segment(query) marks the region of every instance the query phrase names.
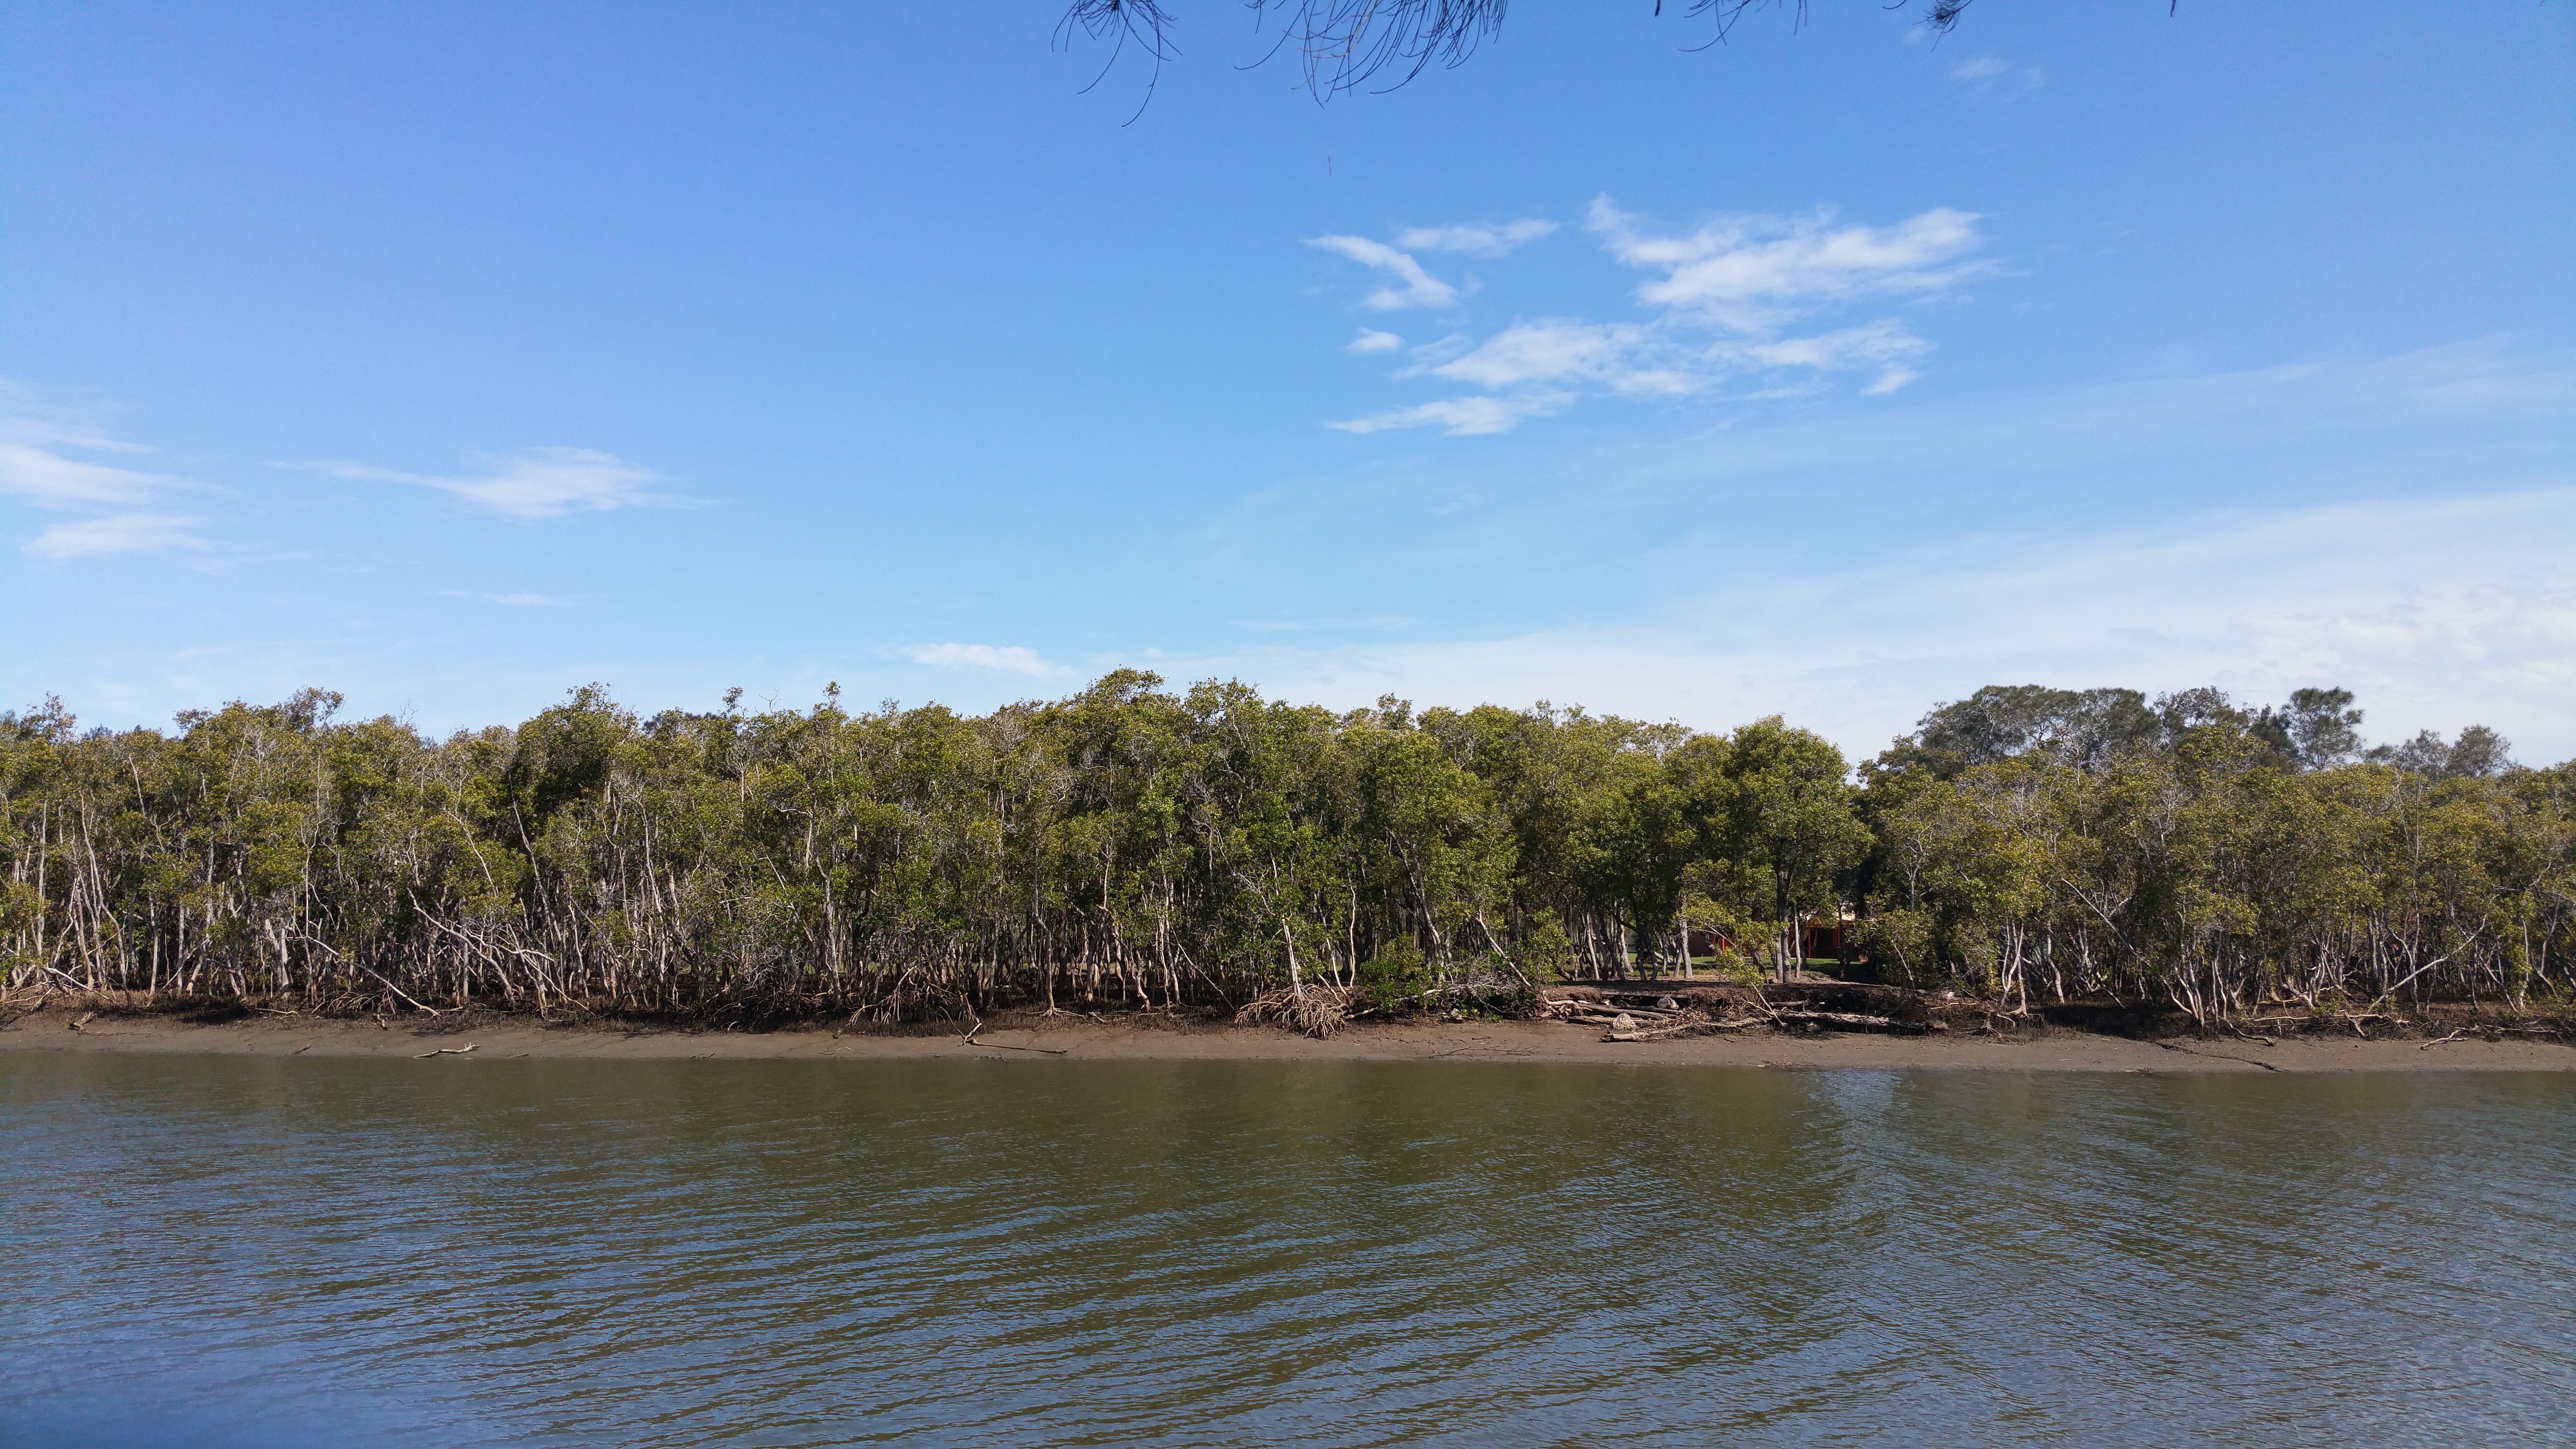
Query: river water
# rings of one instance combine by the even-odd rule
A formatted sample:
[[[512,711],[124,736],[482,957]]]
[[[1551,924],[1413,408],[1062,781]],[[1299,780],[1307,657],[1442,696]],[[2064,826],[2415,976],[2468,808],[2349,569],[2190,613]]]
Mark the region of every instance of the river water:
[[[1073,1444],[1793,1444],[1849,1442],[2328,1445],[2576,1442],[2576,1076],[2205,1077],[1761,1071],[1467,1064],[327,1061],[0,1056],[0,1441],[65,1446]]]

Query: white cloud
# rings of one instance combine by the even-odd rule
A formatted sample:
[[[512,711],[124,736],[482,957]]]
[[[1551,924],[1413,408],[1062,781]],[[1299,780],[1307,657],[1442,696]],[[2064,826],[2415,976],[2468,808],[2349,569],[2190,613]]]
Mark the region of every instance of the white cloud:
[[[67,447],[79,451],[102,451],[128,453],[151,453],[152,447],[116,438],[78,408],[67,408],[7,378],[0,378],[0,439],[49,448]]]
[[[1950,78],[1982,97],[2013,98],[2039,88],[2045,81],[2044,71],[2037,67],[2020,68],[1999,57],[1989,55],[1968,58],[1953,65],[1948,72]]]
[[[1829,303],[1865,295],[1943,290],[1976,273],[1974,265],[1951,265],[1980,244],[1975,214],[1936,207],[1892,227],[1832,226],[1826,213],[1802,218],[1743,216],[1712,223],[1686,236],[1652,236],[1640,230],[1635,219],[1600,196],[1591,203],[1589,227],[1603,236],[1613,255],[1626,264],[1665,273],[1663,279],[1639,287],[1637,297],[1650,304],[1702,315],[1716,324],[1745,332],[1765,332]]]
[[[1476,342],[1465,333],[1452,333],[1412,349],[1417,371],[1460,357],[1474,350]]]
[[[1536,219],[1524,219],[1500,225],[1489,224],[1407,229],[1397,237],[1397,246],[1412,250],[1449,251],[1490,258],[1500,257],[1526,243],[1558,230],[1556,222]]]
[[[1802,367],[1831,370],[1892,363],[1928,352],[1931,345],[1895,321],[1883,321],[1814,336],[1737,344],[1732,350],[1756,364],[1772,368]]]
[[[1648,329],[1634,324],[1590,324],[1566,320],[1543,320],[1512,325],[1461,356],[1427,369],[1431,374],[1496,390],[1526,383],[1582,379],[1611,381],[1631,370],[1631,360],[1649,341]]]
[[[1590,384],[1628,396],[1677,397],[1709,392],[1731,375],[1798,370],[1819,374],[1876,367],[1879,376],[1864,391],[1872,396],[1892,392],[1920,375],[1904,363],[1929,351],[1931,345],[1895,321],[1883,321],[1811,336],[1753,340],[1695,341],[1671,323],[1589,323],[1564,318],[1519,322],[1461,352],[1439,343],[1426,350],[1439,360],[1426,360],[1407,374],[1439,377],[1506,394],[1537,385]],[[1464,432],[1498,431],[1561,406],[1571,398],[1557,391],[1541,406],[1509,406],[1504,399],[1467,399],[1385,414],[1333,426],[1359,431],[1447,422],[1452,415],[1478,423]],[[1793,395],[1807,389],[1773,388],[1755,396]]]
[[[151,448],[117,438],[91,422],[50,404],[27,389],[0,378],[0,490],[46,508],[75,508],[137,504],[156,489],[185,483],[181,478],[70,458],[66,452],[147,454]]]
[[[601,511],[671,503],[674,499],[648,490],[659,476],[629,464],[611,454],[590,449],[551,447],[531,449],[505,457],[477,457],[485,468],[479,475],[462,478],[415,474],[354,462],[324,461],[289,466],[353,481],[402,482],[444,491],[490,511],[529,521],[579,511]]]
[[[1357,434],[1434,426],[1443,428],[1448,436],[1488,435],[1509,431],[1527,418],[1555,411],[1574,400],[1571,393],[1548,392],[1514,397],[1474,397],[1447,399],[1326,424],[1336,429]]]
[[[1403,286],[1383,288],[1369,295],[1367,304],[1379,310],[1397,310],[1415,307],[1445,308],[1457,302],[1456,287],[1429,275],[1411,255],[1383,243],[1355,236],[1329,235],[1310,239],[1307,244],[1336,253],[1393,275]]]
[[[2576,754],[2576,727],[2564,707],[2576,684],[2576,488],[2198,516],[2151,529],[1928,541],[1912,558],[1877,557],[1849,570],[1802,568],[1788,579],[1757,569],[1714,591],[1670,596],[1629,623],[1537,630],[1503,637],[1242,650],[1160,663],[1172,678],[1240,677],[1294,701],[1356,706],[1389,691],[1429,704],[1578,702],[1599,711],[1720,730],[1776,711],[1839,742],[1856,760],[1876,753],[1934,704],[1998,682],[2165,690],[2215,682],[2248,701],[2277,701],[2297,687],[2334,684],[2355,689],[2374,740],[2486,722],[2515,740],[2517,758],[2546,764]]]
[[[1718,729],[1779,710],[1867,755],[1932,705],[1994,682],[2169,689],[2212,681],[2258,703],[2327,683],[2359,691],[2376,740],[2483,721],[2505,732],[2528,763],[2576,753],[2576,451],[2563,420],[2576,416],[2576,349],[2536,353],[2484,340],[2383,357],[2351,357],[1776,418],[1740,412],[1718,427],[1653,445],[1630,439],[1524,455],[1518,474],[1466,459],[1374,467],[1338,489],[1278,493],[1252,501],[1208,547],[1246,575],[1293,567],[1362,516],[1394,519],[1466,482],[1491,491],[1472,523],[1423,532],[1424,591],[1373,594],[1404,632],[1336,626],[1284,651],[1253,644],[1156,666],[1175,679],[1235,675],[1296,701],[1360,705],[1390,690],[1425,703],[1561,701]],[[1434,634],[1442,608],[1492,621],[1490,634]],[[1562,586],[1533,596],[1512,583],[1544,573]]]
[[[202,521],[194,518],[142,513],[125,513],[50,526],[24,546],[25,553],[57,560],[116,553],[165,551],[171,549],[203,550],[209,545],[190,531]]]
[[[134,510],[165,491],[195,487],[188,479],[65,456],[67,451],[128,455],[151,453],[150,447],[115,438],[97,425],[48,404],[27,390],[0,378],[0,491],[45,509],[84,512],[106,509]],[[49,526],[21,547],[29,555],[58,560],[117,553],[207,548],[207,543],[190,531],[202,520],[141,511],[126,511]]]
[[[2389,472],[2408,428],[2479,439],[2477,451],[2543,471],[2500,474],[2515,486],[2569,476],[2563,467],[2525,461],[2564,457],[2562,417],[2576,416],[2576,354],[2527,359],[2489,341],[2439,347],[2379,358],[2300,362],[2232,371],[2080,385],[1980,404],[1893,410],[1728,431],[1722,449],[1684,444],[1673,465],[1709,477],[1752,478],[1786,470],[1815,477],[1948,470],[1957,478],[1992,477],[1999,467],[2027,475],[2055,470],[2098,487],[2116,471],[2126,479],[2120,490],[2148,488],[2155,469],[2198,473],[2212,450],[2255,450],[2243,467],[2265,477],[2307,477],[2318,488],[2380,488],[2399,477],[2455,477],[2452,465],[2409,464],[2428,473]]]
[[[912,646],[901,651],[915,663],[938,668],[969,668],[1023,675],[1035,678],[1061,678],[1075,673],[1070,667],[1046,660],[1034,650],[1026,647],[962,643],[937,643]]]
[[[1556,317],[1516,321],[1481,341],[1461,332],[1415,349],[1413,364],[1398,377],[1443,379],[1496,395],[1433,401],[1328,424],[1357,433],[1436,426],[1455,436],[1498,432],[1570,404],[1574,389],[1635,397],[1673,398],[1724,393],[1735,379],[1755,378],[1759,385],[1730,395],[1748,401],[1804,396],[1826,388],[1833,373],[1865,373],[1864,397],[1889,395],[1916,380],[1931,344],[1893,317],[1798,336],[1786,330],[1792,322],[1863,298],[1941,293],[1986,269],[1966,256],[1982,243],[1973,213],[1938,207],[1888,227],[1835,223],[1830,214],[1730,217],[1677,236],[1652,233],[1604,196],[1591,202],[1588,225],[1618,262],[1663,274],[1634,293],[1654,314],[1628,323]],[[1363,238],[1334,236],[1310,242],[1394,273],[1409,285],[1375,293],[1371,304],[1384,308],[1415,305],[1456,303],[1458,290],[1425,274],[1405,251]],[[1420,228],[1399,235],[1404,247],[1493,255],[1554,228],[1552,222],[1524,221],[1501,226]],[[1401,344],[1393,334],[1364,329],[1349,352],[1388,352]]]
[[[164,476],[71,459],[28,443],[0,441],[0,488],[46,507],[123,504],[138,501],[157,485],[175,481]]]

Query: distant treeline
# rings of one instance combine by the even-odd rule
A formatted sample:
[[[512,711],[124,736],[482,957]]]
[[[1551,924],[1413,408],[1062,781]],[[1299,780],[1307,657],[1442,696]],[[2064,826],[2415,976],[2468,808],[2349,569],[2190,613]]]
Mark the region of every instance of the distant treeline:
[[[920,1018],[1012,1004],[1233,1007],[1260,993],[1330,986],[1398,1006],[1429,991],[1508,993],[1555,978],[1695,969],[1744,975],[1789,966],[1809,914],[1840,920],[1883,979],[2036,1001],[2113,996],[2217,1017],[2287,1000],[2313,1007],[2428,994],[2514,1000],[2567,990],[2576,917],[2576,765],[2523,769],[2487,729],[2365,751],[2349,693],[2317,689],[2253,710],[2210,688],[2165,696],[2007,686],[1944,706],[1856,772],[1830,742],[1772,717],[1720,736],[1549,707],[1415,710],[1394,698],[1348,713],[1269,701],[1237,682],[1166,692],[1156,675],[1120,670],[1071,698],[966,716],[941,707],[772,711],[634,715],[593,685],[523,724],[429,740],[396,719],[339,722],[332,693],[181,715],[177,732],[81,730],[57,702],[0,718],[0,945],[10,990],[111,989],[374,1008],[492,1006],[744,1017],[825,1012]]]

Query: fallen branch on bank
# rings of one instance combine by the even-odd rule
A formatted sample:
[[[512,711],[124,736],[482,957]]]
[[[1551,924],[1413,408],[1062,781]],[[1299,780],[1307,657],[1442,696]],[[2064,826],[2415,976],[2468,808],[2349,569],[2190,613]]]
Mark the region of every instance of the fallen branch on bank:
[[[1696,1012],[1680,1008],[1621,1007],[1568,998],[1541,998],[1541,1009],[1544,1014],[1580,1021],[1592,1018],[1608,1019],[1623,1015],[1638,1018],[1673,1020],[1696,1016]]]
[[[1799,1010],[1783,1010],[1772,1013],[1775,1020],[1786,1022],[1806,1022],[1861,1027],[1878,1030],[1895,1030],[1900,1024],[1894,1018],[1853,1013]]]
[[[2425,963],[2407,976],[2383,990],[2378,996],[2372,999],[2369,1005],[2374,1006],[2393,1001],[2397,993],[2426,973],[2448,961],[2449,957],[2445,955]]]
[[[415,1059],[426,1059],[449,1055],[463,1055],[475,1052],[476,1046],[470,1043],[460,1047],[440,1048],[424,1053],[416,1054]]]
[[[2257,1059],[2212,1052],[2206,1052],[2171,1042],[2159,1041],[2154,1043],[2163,1049],[2222,1060],[2233,1060],[2256,1066],[2264,1070],[2277,1073],[2281,1070],[2277,1065]]]
[[[1576,1024],[1593,1025],[1606,1025],[1617,1020],[1642,1021],[1668,1024],[1681,1021],[1702,1019],[1693,1014],[1640,1011],[1620,1011],[1598,1010],[1566,1013],[1560,1018]]]
[[[1695,1034],[1704,1027],[1704,1022],[1679,1022],[1647,1029],[1610,1030],[1603,1035],[1602,1040],[1633,1042],[1659,1040]]]
[[[1052,1049],[1030,1045],[984,1042],[977,1039],[983,1025],[979,1021],[965,1036],[962,1044],[997,1049],[1015,1050],[1058,1055],[1068,1054],[1071,1049]]]
[[[1753,1014],[1713,1021],[1694,1009],[1667,1010],[1643,1007],[1613,1008],[1575,999],[1542,998],[1541,1012],[1571,1024],[1606,1028],[1605,1041],[1648,1041],[1706,1032],[1735,1031],[1758,1025],[1832,1027],[1889,1032],[1926,1028],[1885,1015],[1771,1007],[1766,998]]]

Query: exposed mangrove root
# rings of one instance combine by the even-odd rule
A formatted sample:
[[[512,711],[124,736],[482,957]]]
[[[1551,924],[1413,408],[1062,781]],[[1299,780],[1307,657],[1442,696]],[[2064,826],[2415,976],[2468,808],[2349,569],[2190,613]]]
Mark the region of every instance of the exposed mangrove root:
[[[1351,1019],[1350,993],[1330,986],[1308,985],[1303,990],[1283,989],[1257,995],[1235,1013],[1235,1022],[1248,1025],[1275,1019],[1304,1035],[1320,1040],[1336,1034]]]

